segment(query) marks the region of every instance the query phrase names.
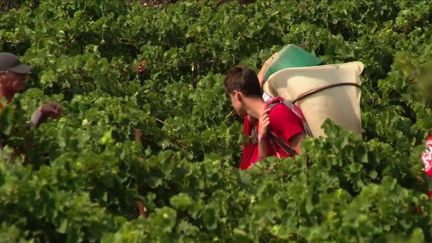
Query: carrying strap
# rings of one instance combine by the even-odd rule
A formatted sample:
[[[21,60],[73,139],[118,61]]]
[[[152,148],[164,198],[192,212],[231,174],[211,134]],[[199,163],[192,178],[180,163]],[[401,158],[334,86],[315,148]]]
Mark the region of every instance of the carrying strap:
[[[275,143],[287,154],[293,155],[297,155],[298,154],[294,148],[292,146],[282,139],[274,134],[273,132],[269,131],[268,137],[269,135],[270,142],[274,142]]]
[[[307,135],[311,136],[312,134],[308,125],[299,107],[295,105],[291,102],[287,100],[282,100],[279,102],[275,102],[268,105],[267,108],[270,112],[273,107],[278,104],[283,104],[289,109],[301,120],[304,130]],[[268,134],[270,143],[273,147],[273,142],[277,145],[287,154],[293,155],[297,155],[298,154],[296,151],[288,142],[274,134],[271,130]],[[254,127],[252,131],[252,134],[256,133],[256,127]]]
[[[300,95],[295,99],[292,102],[292,104],[294,104],[299,101],[307,97],[324,90],[336,87],[343,86],[354,86],[358,88],[361,88],[360,84],[348,82],[343,82],[341,83],[337,83],[328,85],[310,90]]]
[[[270,144],[273,148],[276,153],[277,151],[275,147],[274,148],[274,144],[275,144],[281,148],[286,154],[295,155],[297,155],[298,154],[294,148],[287,142],[273,133],[274,132],[269,131],[268,136]],[[251,136],[249,138],[252,143],[257,144],[258,142],[256,127],[254,127],[251,132]],[[278,158],[280,158],[280,154],[276,154]],[[249,158],[251,155],[250,153]]]

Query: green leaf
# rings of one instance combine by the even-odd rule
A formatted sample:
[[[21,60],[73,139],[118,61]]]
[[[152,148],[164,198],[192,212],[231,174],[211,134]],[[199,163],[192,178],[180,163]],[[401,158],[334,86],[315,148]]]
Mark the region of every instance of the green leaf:
[[[171,205],[175,207],[177,209],[185,209],[193,203],[193,201],[188,195],[184,193],[181,193],[176,195],[172,197],[171,197],[170,201]]]

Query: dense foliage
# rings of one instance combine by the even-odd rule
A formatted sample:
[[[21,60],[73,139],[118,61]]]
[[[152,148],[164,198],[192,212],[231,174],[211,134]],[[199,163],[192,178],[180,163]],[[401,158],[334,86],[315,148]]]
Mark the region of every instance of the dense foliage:
[[[331,241],[342,242],[409,241],[432,241],[432,214],[420,157],[424,140],[432,126],[430,99],[432,44],[432,6],[429,0],[341,0],[262,0],[244,6],[235,1],[221,4],[217,1],[184,1],[157,7],[146,7],[140,4],[109,0],[93,1],[64,1],[44,0],[36,5],[29,1],[0,15],[0,51],[12,51],[34,66],[27,91],[17,96],[1,113],[1,131],[7,142],[0,165],[0,240],[8,242],[146,242],[233,241],[250,242],[289,241],[312,242]],[[257,69],[270,54],[290,42],[304,47],[330,64],[358,60],[365,63],[362,93],[362,119],[364,132],[361,137],[326,123],[328,139],[307,139],[303,145],[304,154],[296,159],[279,160],[271,157],[243,173],[237,169],[242,139],[240,132],[241,125],[231,111],[229,102],[223,95],[223,75],[231,66],[241,62]],[[65,109],[61,119],[50,121],[33,130],[28,129],[26,122],[39,104],[48,101],[59,101]]]

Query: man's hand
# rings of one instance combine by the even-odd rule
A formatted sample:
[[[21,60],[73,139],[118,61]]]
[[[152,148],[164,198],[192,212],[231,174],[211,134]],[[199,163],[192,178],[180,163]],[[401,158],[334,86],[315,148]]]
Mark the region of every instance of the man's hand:
[[[258,157],[260,161],[268,156],[267,145],[267,140],[269,130],[268,132],[270,122],[269,117],[269,110],[265,110],[265,112],[259,117],[258,138]]]
[[[269,115],[269,111],[267,110],[260,116],[259,121],[258,138],[258,140],[261,140],[267,138],[269,125],[270,124]]]
[[[294,148],[294,149],[299,156],[301,153],[301,143],[306,137],[306,133],[303,132],[303,133],[296,135],[292,138],[289,141],[289,142]]]
[[[273,60],[274,59],[278,56],[278,52],[275,53],[265,61],[262,67],[257,75],[261,88],[262,88],[264,83],[267,80],[264,80],[265,76],[265,74],[267,71],[270,65],[272,64]]]
[[[57,118],[60,116],[61,112],[61,105],[55,102],[49,102],[51,103],[44,104],[39,107],[33,114],[30,121],[32,126],[37,127],[47,119],[50,118]]]

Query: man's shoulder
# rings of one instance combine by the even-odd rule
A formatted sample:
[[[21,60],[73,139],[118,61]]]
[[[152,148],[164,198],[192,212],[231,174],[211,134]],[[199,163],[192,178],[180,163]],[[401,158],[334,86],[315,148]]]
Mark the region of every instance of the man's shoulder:
[[[273,106],[269,113],[270,118],[286,118],[299,119],[292,110],[282,103],[278,103]]]
[[[270,125],[276,135],[282,138],[286,141],[290,140],[294,136],[305,131],[303,125],[301,118],[299,117],[288,107],[282,103],[274,106],[270,112]]]
[[[276,105],[270,110],[269,117],[272,128],[277,129],[277,128],[290,129],[293,127],[302,127],[302,122],[300,118],[288,107],[285,104],[281,103]]]

